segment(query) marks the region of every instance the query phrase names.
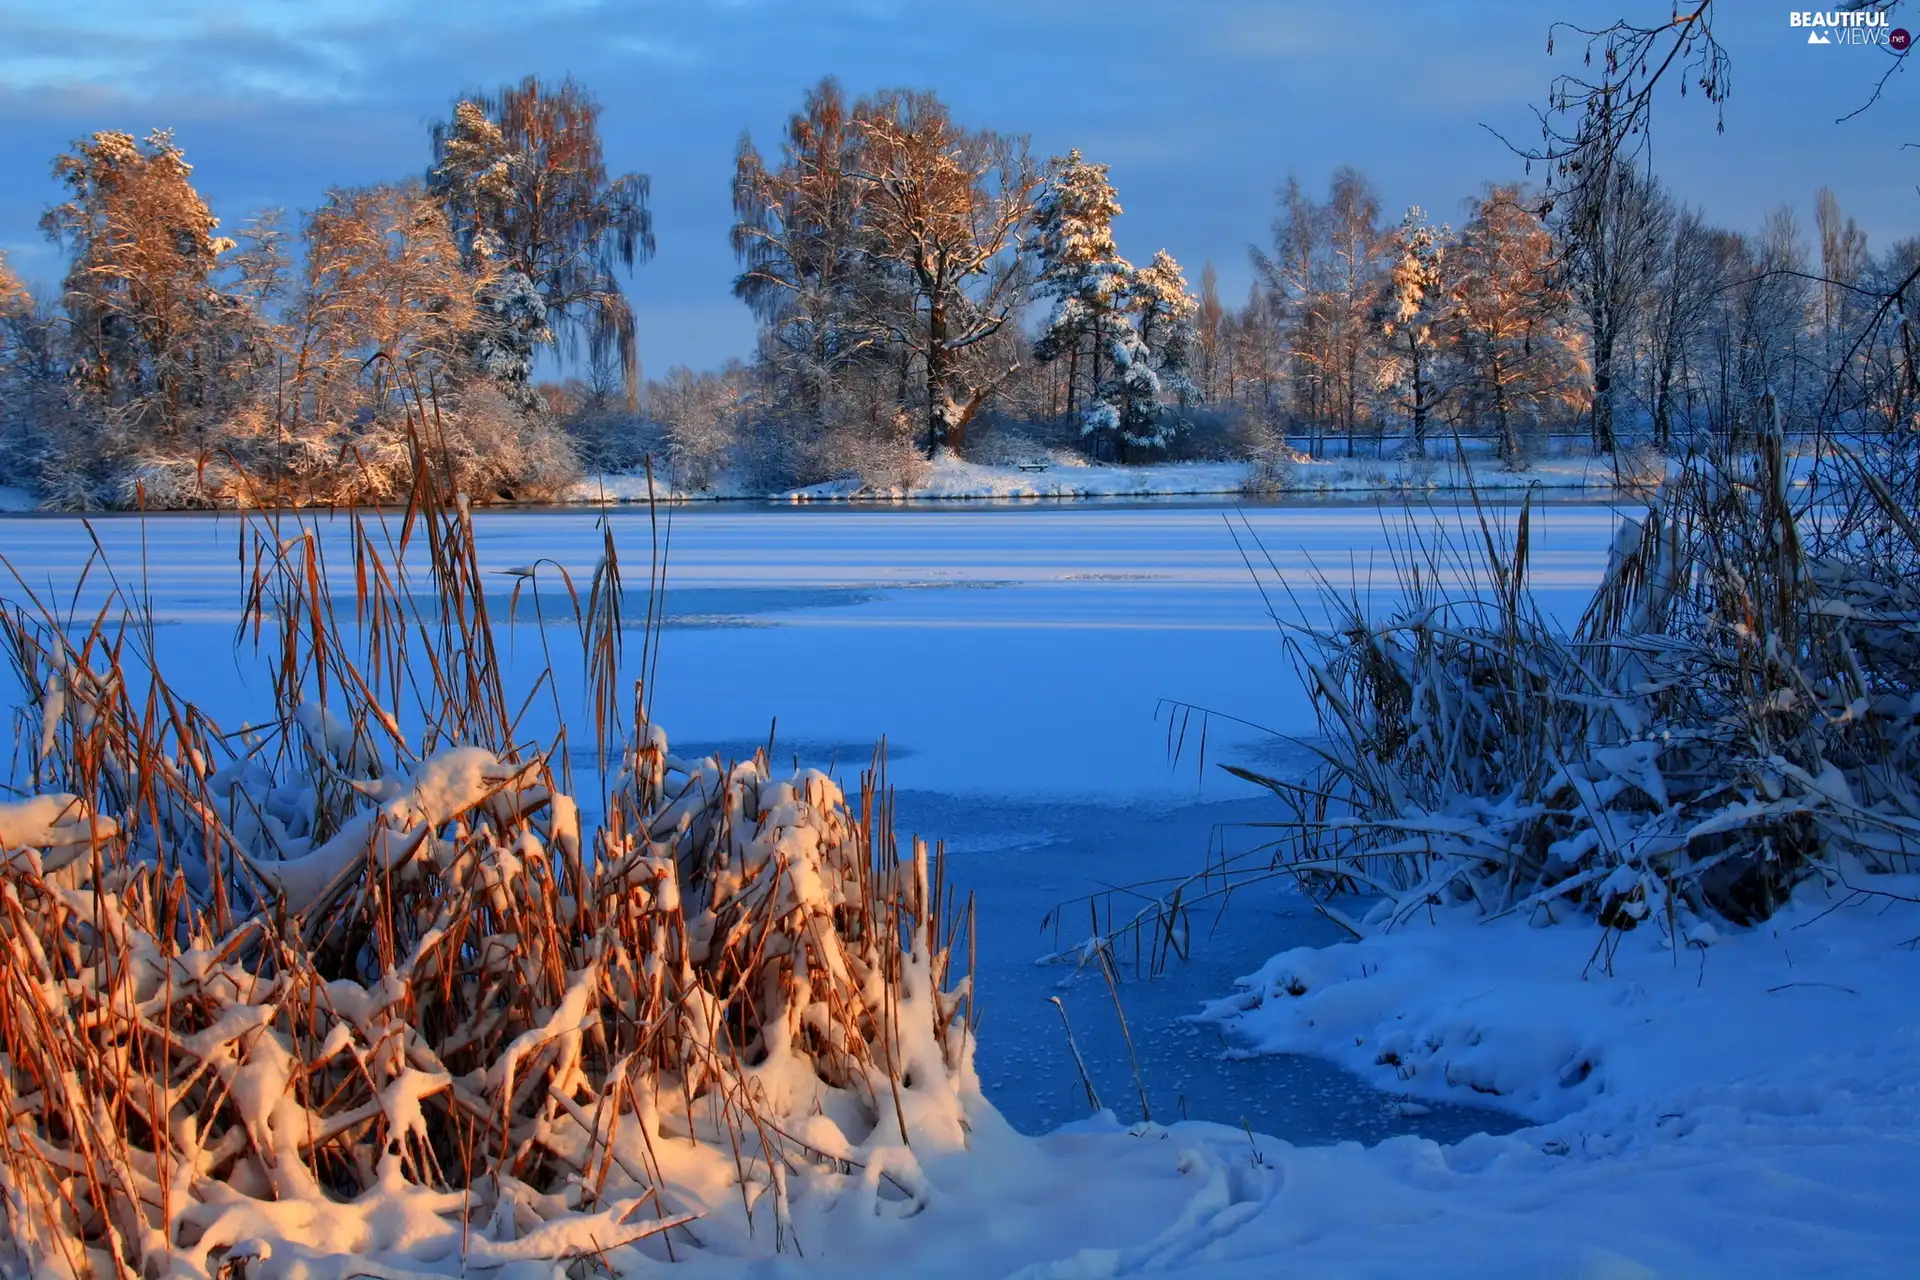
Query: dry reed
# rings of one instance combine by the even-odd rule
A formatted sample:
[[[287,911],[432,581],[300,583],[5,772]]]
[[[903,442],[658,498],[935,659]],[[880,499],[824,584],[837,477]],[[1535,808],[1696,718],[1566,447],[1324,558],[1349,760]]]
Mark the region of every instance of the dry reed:
[[[415,1248],[482,1268],[534,1260],[669,1258],[695,1244],[703,1204],[674,1175],[693,1145],[730,1164],[747,1228],[770,1222],[776,1247],[793,1246],[788,1181],[799,1169],[854,1169],[861,1146],[966,1140],[958,1096],[970,1077],[970,905],[952,900],[937,848],[898,849],[879,758],[853,804],[821,773],[777,778],[764,752],[739,764],[673,758],[636,679],[620,744],[624,673],[651,674],[653,595],[637,665],[623,655],[623,591],[611,527],[585,598],[562,573],[590,693],[598,760],[615,762],[587,826],[571,790],[564,728],[548,741],[526,740],[527,709],[554,677],[551,661],[516,703],[509,694],[468,508],[436,452],[433,400],[411,425],[413,489],[403,517],[349,519],[351,604],[334,597],[335,577],[314,526],[244,518],[245,633],[273,672],[273,715],[244,733],[225,730],[190,703],[155,665],[152,616],[136,587],[113,583],[114,610],[74,620],[27,591],[0,612],[0,635],[32,705],[21,713],[35,799],[0,807],[0,1095],[11,1121],[0,1136],[5,1266],[67,1276],[260,1275],[263,1258],[375,1250],[385,1215],[414,1215]],[[889,1201],[916,1210],[928,1192],[895,1162],[873,1174]]]

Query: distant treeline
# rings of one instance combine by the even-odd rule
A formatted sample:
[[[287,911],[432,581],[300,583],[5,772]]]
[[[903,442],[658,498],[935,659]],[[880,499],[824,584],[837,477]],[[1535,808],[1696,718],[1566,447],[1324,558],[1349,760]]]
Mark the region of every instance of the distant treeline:
[[[463,99],[431,129],[425,177],[332,192],[297,220],[266,210],[224,237],[171,134],[94,133],[53,164],[65,197],[41,222],[70,258],[58,295],[34,300],[0,261],[0,466],[59,506],[338,502],[392,499],[408,484],[408,410],[429,418],[476,498],[551,497],[584,471],[634,470],[649,458],[681,488],[703,488],[724,474],[767,488],[846,475],[899,485],[941,450],[997,462],[1064,450],[1116,461],[1245,456],[1364,439],[1422,452],[1458,432],[1492,437],[1499,457],[1519,466],[1546,431],[1588,433],[1595,451],[1738,436],[1764,426],[1888,429],[1912,419],[1913,356],[1900,309],[1879,304],[1920,262],[1920,238],[1874,250],[1828,190],[1818,193],[1812,242],[1786,206],[1752,235],[1713,228],[1642,167],[1623,165],[1560,196],[1488,183],[1454,230],[1415,208],[1389,220],[1362,172],[1339,168],[1321,199],[1289,176],[1246,300],[1224,303],[1209,262],[1194,288],[1164,249],[1139,266],[1120,255],[1113,226],[1122,208],[1105,166],[1074,152],[1040,162],[1022,138],[962,126],[935,94],[894,90],[850,102],[830,78],[809,92],[769,152],[743,138],[733,177],[735,293],[761,326],[754,352],[710,373],[676,368],[643,386],[625,276],[654,253],[646,177],[607,170],[595,101],[579,84],[527,81]],[[577,377],[536,382],[536,357],[550,348]]]

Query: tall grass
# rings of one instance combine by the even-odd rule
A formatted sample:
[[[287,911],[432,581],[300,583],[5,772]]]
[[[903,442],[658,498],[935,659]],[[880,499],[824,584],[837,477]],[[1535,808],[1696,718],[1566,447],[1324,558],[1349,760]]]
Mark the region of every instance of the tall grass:
[[[465,1269],[541,1260],[619,1269],[699,1247],[715,1161],[729,1169],[744,1227],[778,1248],[793,1247],[789,1178],[811,1167],[846,1173],[887,1144],[964,1143],[971,1068],[970,904],[953,900],[938,849],[898,847],[879,758],[851,802],[822,774],[776,777],[764,752],[740,763],[676,759],[646,709],[656,614],[651,593],[637,657],[626,652],[625,596],[611,527],[584,591],[552,565],[519,568],[515,593],[547,571],[561,579],[589,692],[600,794],[576,801],[564,726],[543,741],[526,729],[536,698],[556,698],[553,654],[524,690],[504,671],[468,506],[437,459],[430,401],[410,426],[414,484],[404,516],[349,518],[351,601],[341,597],[315,528],[254,515],[243,520],[244,638],[273,676],[274,706],[250,729],[222,727],[186,699],[157,662],[153,616],[136,581],[112,580],[110,606],[79,619],[25,588],[0,610],[0,636],[31,704],[20,711],[22,764],[37,798],[0,806],[0,1189],[7,1224],[0,1269],[69,1276],[243,1275],[277,1247],[281,1258],[399,1251]],[[868,1171],[882,1198],[903,1213],[925,1204],[926,1188],[897,1159]],[[97,554],[88,575],[116,572]]]
[[[1279,810],[1249,851],[1216,857],[1195,877],[1149,887],[1150,903],[1082,951],[1091,954],[1132,929],[1155,937],[1154,963],[1181,946],[1191,912],[1259,879],[1297,881],[1324,913],[1357,934],[1395,926],[1442,904],[1472,903],[1486,916],[1522,914],[1541,922],[1585,914],[1616,930],[1656,926],[1676,945],[1708,945],[1718,928],[1764,920],[1802,880],[1821,879],[1844,896],[1883,893],[1877,875],[1913,869],[1920,856],[1920,546],[1908,455],[1830,455],[1823,488],[1796,491],[1777,431],[1746,456],[1695,455],[1676,463],[1644,511],[1621,521],[1602,581],[1573,629],[1543,618],[1528,588],[1534,515],[1528,502],[1509,527],[1479,508],[1460,536],[1404,534],[1389,608],[1321,586],[1327,622],[1312,623],[1304,606],[1283,621],[1294,662],[1311,695],[1317,733],[1301,738],[1318,763],[1304,778],[1227,767],[1277,796]],[[1249,563],[1280,575],[1245,529]]]

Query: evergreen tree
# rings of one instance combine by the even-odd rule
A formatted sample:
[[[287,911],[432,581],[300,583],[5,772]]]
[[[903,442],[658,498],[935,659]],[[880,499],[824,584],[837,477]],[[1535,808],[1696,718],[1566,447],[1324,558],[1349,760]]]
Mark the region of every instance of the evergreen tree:
[[[1111,366],[1115,344],[1136,336],[1124,319],[1134,274],[1132,266],[1118,254],[1111,223],[1122,211],[1104,165],[1087,162],[1077,149],[1054,161],[1048,180],[1035,201],[1033,254],[1037,264],[1036,293],[1054,304],[1033,349],[1041,363],[1068,360],[1067,413],[1080,416],[1083,435],[1096,445],[1114,439],[1122,416]]]
[[[1125,461],[1134,451],[1164,448],[1169,442],[1163,407],[1160,400],[1161,385],[1151,352],[1133,326],[1121,319],[1117,322],[1108,352],[1108,362],[1097,410],[1115,439],[1119,457]]]
[[[1200,307],[1190,291],[1179,264],[1166,250],[1159,250],[1147,266],[1136,271],[1129,290],[1136,309],[1140,336],[1151,355],[1162,387],[1184,408],[1201,399],[1192,377],[1197,351],[1196,317]]]

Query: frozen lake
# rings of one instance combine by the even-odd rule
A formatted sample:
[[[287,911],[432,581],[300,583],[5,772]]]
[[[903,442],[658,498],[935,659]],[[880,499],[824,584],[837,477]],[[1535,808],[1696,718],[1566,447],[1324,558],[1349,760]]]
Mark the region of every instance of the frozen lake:
[[[1130,1118],[1139,1107],[1105,982],[1033,962],[1056,942],[1040,924],[1051,907],[1117,886],[1198,869],[1212,841],[1257,842],[1241,825],[1270,813],[1255,790],[1210,767],[1214,759],[1243,760],[1268,771],[1302,768],[1300,748],[1237,725],[1214,722],[1204,775],[1192,757],[1170,763],[1164,700],[1212,708],[1288,735],[1313,732],[1306,700],[1241,550],[1315,610],[1318,573],[1339,593],[1388,591],[1393,579],[1390,548],[1406,521],[1458,531],[1471,510],[1318,505],[1248,509],[1202,503],[913,508],[680,508],[669,515],[667,614],[654,711],[677,749],[744,754],[774,738],[777,758],[834,770],[850,787],[884,735],[903,831],[947,840],[952,877],[979,897],[982,1076],[989,1095],[1019,1128],[1038,1131],[1084,1114],[1086,1103],[1049,995],[1063,999],[1103,1102]],[[1330,928],[1291,894],[1240,898],[1188,965],[1121,988],[1155,1118],[1205,1117],[1308,1143],[1413,1131],[1448,1140],[1502,1118],[1444,1107],[1413,1117],[1342,1070],[1308,1059],[1222,1060],[1227,1045],[1181,1018],[1280,948],[1328,939]],[[234,517],[101,518],[92,526],[123,583],[145,582],[173,683],[230,724],[268,704],[268,678],[233,640],[239,594]],[[1554,504],[1534,511],[1532,581],[1543,608],[1570,619],[1600,575],[1616,514],[1604,505]],[[586,581],[600,550],[594,513],[486,513],[477,518],[482,565],[496,570],[550,558]],[[74,583],[94,544],[78,519],[0,517],[0,551],[25,581],[90,619],[101,584],[73,598]],[[645,511],[611,512],[629,586],[644,585],[652,532]],[[531,609],[521,606],[508,654],[537,659]],[[1085,935],[1086,905],[1068,914],[1061,941]],[[19,596],[9,575],[0,597]]]

